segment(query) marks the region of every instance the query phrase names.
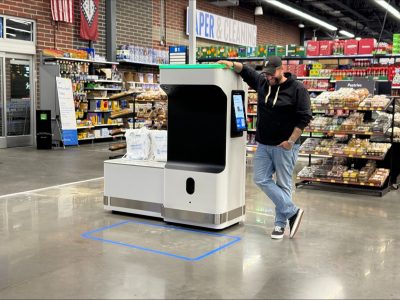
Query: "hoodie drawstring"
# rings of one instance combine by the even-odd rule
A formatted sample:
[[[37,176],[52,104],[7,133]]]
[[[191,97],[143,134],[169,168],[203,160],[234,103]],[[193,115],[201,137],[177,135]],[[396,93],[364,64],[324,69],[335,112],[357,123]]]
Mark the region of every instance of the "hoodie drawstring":
[[[274,99],[273,104],[272,106],[274,107],[277,101],[280,89],[280,86],[278,86],[278,88],[276,92],[275,98]],[[271,93],[271,86],[269,86],[268,94],[267,95],[265,99],[265,103],[269,102],[268,101],[268,99]]]

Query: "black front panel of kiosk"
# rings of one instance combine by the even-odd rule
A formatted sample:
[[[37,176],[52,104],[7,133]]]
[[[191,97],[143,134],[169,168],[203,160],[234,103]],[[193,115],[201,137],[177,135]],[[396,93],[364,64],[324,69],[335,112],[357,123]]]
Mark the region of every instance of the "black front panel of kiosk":
[[[168,95],[168,157],[166,168],[171,169],[180,169],[194,171],[213,173],[220,173],[225,169],[226,145],[227,97],[223,91],[217,86],[205,85],[162,85],[162,87]]]

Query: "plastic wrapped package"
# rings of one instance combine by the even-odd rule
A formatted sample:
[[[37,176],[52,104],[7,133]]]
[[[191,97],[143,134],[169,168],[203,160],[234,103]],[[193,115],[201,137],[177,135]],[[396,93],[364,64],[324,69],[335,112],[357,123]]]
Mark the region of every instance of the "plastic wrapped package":
[[[125,134],[127,147],[127,152],[124,157],[125,159],[134,160],[148,160],[150,156],[151,150],[151,143],[149,131],[145,126],[140,129],[136,129],[126,130]]]
[[[151,130],[150,133],[151,143],[152,153],[155,161],[159,161],[163,162],[167,161],[167,131],[165,130]]]

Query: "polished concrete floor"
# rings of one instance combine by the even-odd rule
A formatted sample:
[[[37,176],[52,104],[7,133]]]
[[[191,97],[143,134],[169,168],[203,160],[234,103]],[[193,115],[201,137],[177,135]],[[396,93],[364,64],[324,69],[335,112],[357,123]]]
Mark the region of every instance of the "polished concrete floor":
[[[294,195],[296,203],[305,210],[303,223],[295,239],[271,240],[269,234],[273,224],[273,206],[252,183],[250,167],[247,182],[246,201],[247,213],[245,222],[218,233],[241,238],[238,242],[198,261],[190,261],[82,237],[82,233],[127,221],[145,222],[145,224],[131,222],[94,235],[122,241],[184,256],[194,257],[224,244],[230,239],[161,227],[152,227],[147,224],[164,225],[158,220],[110,213],[103,210],[102,179],[62,186],[43,188],[49,186],[102,176],[102,159],[107,159],[109,153],[100,145],[70,149],[56,154],[27,149],[5,152],[0,151],[1,181],[8,182],[18,177],[21,181],[11,192],[31,191],[10,195],[0,196],[0,299],[20,298],[26,299],[145,298],[224,298],[228,299],[271,298],[278,299],[301,298],[305,299],[340,298],[377,298],[381,299],[400,298],[398,286],[400,282],[400,192],[392,192],[381,198],[303,190],[297,190]],[[17,163],[4,158],[12,152]],[[3,166],[19,166],[4,172]],[[39,164],[41,168],[35,171],[28,168]],[[1,192],[5,186],[0,182]],[[43,177],[35,178],[43,172]]]

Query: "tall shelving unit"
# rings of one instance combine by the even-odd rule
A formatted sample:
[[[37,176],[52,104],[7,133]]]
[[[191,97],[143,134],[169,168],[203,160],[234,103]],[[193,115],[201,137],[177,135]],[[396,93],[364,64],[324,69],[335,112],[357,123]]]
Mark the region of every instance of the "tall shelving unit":
[[[341,191],[370,194],[382,196],[390,190],[392,185],[396,183],[392,171],[386,176],[388,177],[383,184],[363,182],[358,183],[331,179],[297,177],[299,181],[296,185],[297,187],[316,188],[337,191]],[[384,165],[391,170],[394,166],[393,157],[398,154],[394,152],[396,148],[392,145],[397,141],[393,138],[395,106],[395,101],[391,101],[392,112],[391,137],[385,141],[390,143],[390,147],[385,155],[376,156],[366,155],[341,155],[327,152],[323,153],[316,151],[310,152],[302,151],[300,155],[308,156],[310,166],[312,161],[312,156],[323,157],[344,157],[355,160],[362,165],[361,161],[370,160],[377,161],[379,165]],[[393,59],[400,58],[400,55],[352,55],[348,56],[340,55],[333,55],[331,56],[301,57],[282,57],[282,60],[291,61],[298,61],[302,63],[306,61],[336,60],[338,66],[342,60],[351,60],[366,59],[378,61],[382,59]],[[355,137],[365,137],[367,138],[379,136],[376,132],[370,132],[319,130],[314,130],[310,129],[304,131],[302,139],[310,137],[317,138],[325,137],[327,135],[340,134]],[[337,82],[330,77],[316,77],[309,76],[305,77],[299,77],[298,80],[319,80],[330,81],[327,89],[309,89],[310,93],[318,94],[332,88]],[[225,60],[236,61],[244,63],[253,62],[259,63],[266,59],[263,57],[235,58],[224,58]],[[312,106],[313,113],[321,114],[326,109],[332,110],[349,109],[346,107],[338,107],[328,106],[324,107]],[[373,113],[371,111],[386,111],[389,107],[366,108],[358,107],[351,110]],[[248,152],[255,151],[257,146],[252,141],[251,136],[247,148]],[[213,58],[211,59],[198,59],[199,63],[217,62],[221,58]],[[248,117],[254,117],[251,101],[249,99],[248,112]],[[248,131],[249,136],[254,135],[255,127]],[[377,81],[385,81],[378,78],[373,78]],[[256,92],[249,90],[249,95]],[[380,133],[382,137],[386,133]]]

